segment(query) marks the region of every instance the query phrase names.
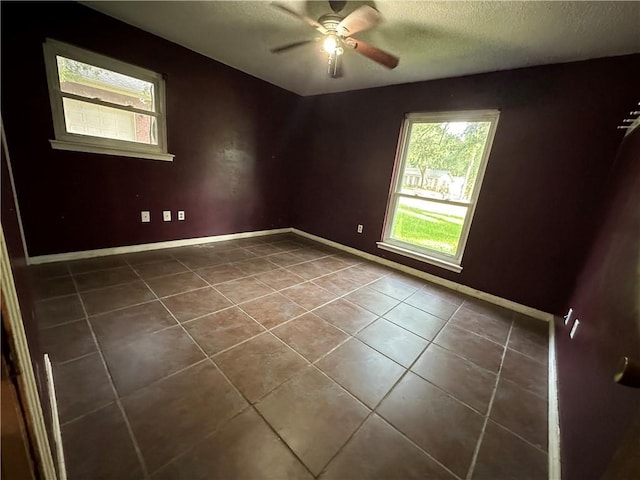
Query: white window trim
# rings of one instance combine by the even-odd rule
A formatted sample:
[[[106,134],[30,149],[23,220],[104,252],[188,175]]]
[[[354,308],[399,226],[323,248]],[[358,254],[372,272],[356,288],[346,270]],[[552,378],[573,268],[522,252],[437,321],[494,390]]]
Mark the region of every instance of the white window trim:
[[[173,161],[174,155],[167,152],[165,96],[165,83],[161,74],[102,55],[61,42],[47,38],[43,45],[46,71],[54,127],[55,139],[49,140],[53,149],[103,154],[168,161]],[[57,55],[140,79],[154,84],[154,99],[155,111],[139,111],[156,119],[158,140],[158,145],[152,145],[122,140],[70,133],[66,129],[63,104],[63,98],[76,98],[71,94],[62,94],[60,87],[56,57]],[[82,97],[83,102],[101,104],[124,111],[138,111],[138,109]]]
[[[397,149],[394,169],[385,217],[382,242],[377,242],[377,247],[389,251],[459,273],[462,271],[462,260],[474,215],[488,160],[492,146],[499,119],[499,110],[485,110],[442,112],[430,113],[426,112],[405,114]],[[409,195],[400,193],[403,173],[405,169],[407,151],[409,143],[409,133],[413,122],[472,122],[487,121],[491,122],[474,187],[469,202],[460,202],[441,200]],[[393,217],[397,208],[398,201],[402,196],[440,203],[464,205],[468,208],[461,233],[457,251],[455,255],[449,255],[392,238]]]

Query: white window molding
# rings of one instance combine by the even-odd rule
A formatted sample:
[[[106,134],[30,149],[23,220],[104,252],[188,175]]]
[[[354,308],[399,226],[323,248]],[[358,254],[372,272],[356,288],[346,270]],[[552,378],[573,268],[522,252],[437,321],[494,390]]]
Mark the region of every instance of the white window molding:
[[[499,110],[422,113],[410,113],[405,116],[399,140],[385,219],[382,241],[376,244],[383,249],[456,272],[462,272],[462,261],[499,117]],[[423,146],[439,144],[446,138],[456,148],[449,149],[432,149]],[[477,127],[476,136],[472,145],[470,137],[473,127]],[[437,233],[439,225],[446,225],[447,233]],[[417,161],[419,148],[428,153],[420,153],[422,160]],[[464,144],[474,147],[464,150]],[[428,136],[437,131],[437,136]]]
[[[50,142],[54,149],[113,155],[157,160],[172,161],[174,157],[167,149],[165,97],[165,83],[161,74],[102,55],[51,39],[46,39],[43,47],[55,137]],[[75,80],[70,81],[60,72],[61,67],[67,73],[66,64],[76,67],[72,74]]]

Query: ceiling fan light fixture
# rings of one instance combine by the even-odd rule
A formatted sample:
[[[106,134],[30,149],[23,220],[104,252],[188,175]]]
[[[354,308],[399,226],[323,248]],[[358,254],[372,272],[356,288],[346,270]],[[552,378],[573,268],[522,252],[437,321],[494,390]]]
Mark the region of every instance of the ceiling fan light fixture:
[[[336,54],[343,54],[343,49],[341,48],[341,44],[340,40],[337,35],[329,34],[324,38],[322,50],[327,53],[331,55]]]

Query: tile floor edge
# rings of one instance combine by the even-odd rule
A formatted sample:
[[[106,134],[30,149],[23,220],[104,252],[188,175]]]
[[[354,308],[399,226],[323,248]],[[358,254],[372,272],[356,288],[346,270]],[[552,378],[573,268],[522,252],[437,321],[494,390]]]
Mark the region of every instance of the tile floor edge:
[[[295,234],[318,242],[377,263],[383,265],[390,267],[423,279],[470,296],[508,309],[546,322],[553,323],[553,315],[549,313],[526,306],[510,300],[487,293],[462,284],[457,283],[377,256],[303,231],[293,227],[290,231]]]

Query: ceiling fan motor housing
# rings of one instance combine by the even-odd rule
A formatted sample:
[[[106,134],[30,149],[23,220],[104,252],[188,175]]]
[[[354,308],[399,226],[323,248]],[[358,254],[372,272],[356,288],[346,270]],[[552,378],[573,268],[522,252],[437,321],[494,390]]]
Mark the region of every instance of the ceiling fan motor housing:
[[[344,17],[340,15],[333,13],[329,13],[322,16],[318,19],[318,23],[322,25],[331,33],[336,33],[340,35],[344,35],[348,33],[347,29],[342,28],[338,32],[338,26]]]

